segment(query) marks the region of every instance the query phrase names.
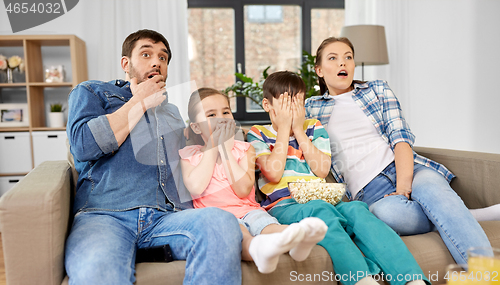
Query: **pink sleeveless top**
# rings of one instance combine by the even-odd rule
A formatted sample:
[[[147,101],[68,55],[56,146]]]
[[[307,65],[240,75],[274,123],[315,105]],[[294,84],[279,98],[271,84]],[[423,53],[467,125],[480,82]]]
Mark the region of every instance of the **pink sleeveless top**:
[[[247,213],[256,209],[264,209],[255,201],[255,187],[253,187],[249,195],[244,198],[239,198],[234,192],[226,175],[223,164],[216,164],[209,185],[201,195],[192,195],[194,208],[216,207],[227,211],[234,214],[237,218],[241,218]],[[198,165],[203,157],[202,146],[198,145],[191,145],[179,150],[180,158],[187,160],[194,166]],[[245,156],[246,152],[250,148],[250,143],[235,140],[232,152],[233,155],[238,162]]]

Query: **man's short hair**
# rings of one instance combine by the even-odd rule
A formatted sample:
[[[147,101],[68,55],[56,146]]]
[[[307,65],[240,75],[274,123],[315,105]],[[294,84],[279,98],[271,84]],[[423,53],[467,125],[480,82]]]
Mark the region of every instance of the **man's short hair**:
[[[132,55],[132,51],[135,46],[136,42],[141,39],[150,39],[155,43],[162,42],[166,47],[168,58],[167,64],[171,61],[172,55],[170,47],[168,42],[165,37],[161,34],[152,30],[144,29],[133,33],[128,36],[124,41],[122,45],[122,56],[131,57]]]
[[[280,95],[286,92],[291,96],[293,96],[301,92],[306,92],[306,87],[304,82],[300,76],[293,72],[287,71],[280,71],[273,73],[266,78],[263,85],[263,97],[270,101],[272,103],[273,98],[279,98]]]

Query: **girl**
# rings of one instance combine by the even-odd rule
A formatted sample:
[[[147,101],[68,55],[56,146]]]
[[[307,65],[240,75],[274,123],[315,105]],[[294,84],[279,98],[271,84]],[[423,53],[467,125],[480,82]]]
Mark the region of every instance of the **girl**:
[[[466,250],[473,246],[491,246],[481,227],[449,184],[454,175],[444,166],[419,155],[413,152],[414,136],[404,118],[398,101],[386,82],[382,81],[363,82],[353,81],[355,67],[353,46],[348,39],[331,37],[324,40],[317,50],[315,68],[323,96],[311,97],[306,103],[306,117],[319,119],[327,131],[331,141],[332,162],[331,167],[337,182],[346,182],[348,186],[348,198],[366,202],[373,213],[401,235],[410,235],[424,233],[437,229],[458,265],[466,263]],[[497,211],[497,218],[499,209],[497,205],[486,211]]]
[[[209,88],[200,88],[191,95],[188,108],[188,113],[190,121],[190,136],[196,143],[179,151],[184,182],[186,187],[193,197],[194,208],[217,207],[232,213],[238,218],[243,235],[242,246],[242,259],[255,262],[260,272],[269,273],[275,270],[281,254],[289,252],[292,258],[298,261],[305,260],[315,244],[322,240],[328,228],[322,220],[315,218],[309,218],[289,226],[285,225],[280,225],[276,219],[268,214],[255,200],[254,182],[255,178],[255,150],[249,143],[234,140],[235,125],[229,104],[229,98],[219,91]]]

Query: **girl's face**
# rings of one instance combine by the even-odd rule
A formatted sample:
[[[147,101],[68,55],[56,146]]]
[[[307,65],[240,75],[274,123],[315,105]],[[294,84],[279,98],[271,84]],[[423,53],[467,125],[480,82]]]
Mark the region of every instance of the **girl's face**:
[[[195,123],[191,123],[191,127],[195,133],[200,134],[205,141],[209,138],[218,124],[234,119],[229,104],[227,97],[218,94],[205,97],[198,106],[198,112],[196,116]]]
[[[323,50],[321,56],[322,56],[321,61],[318,66],[314,67],[319,77],[323,77],[325,81],[330,94],[334,96],[345,93],[351,90],[351,86],[354,74],[355,64],[351,48],[346,44],[342,42],[335,42],[326,46]]]

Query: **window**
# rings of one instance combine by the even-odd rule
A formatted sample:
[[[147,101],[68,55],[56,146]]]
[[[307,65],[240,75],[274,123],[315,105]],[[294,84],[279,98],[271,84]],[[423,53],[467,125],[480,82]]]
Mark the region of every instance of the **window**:
[[[278,22],[283,22],[283,11],[282,6],[272,5],[250,5],[246,6],[245,5],[247,18],[249,22],[257,23]]]
[[[341,29],[344,25],[344,9],[321,8],[317,9],[311,9],[311,51],[314,55],[322,41],[328,37],[333,36],[337,37],[340,36]]]
[[[245,65],[245,74],[252,78],[257,79],[262,77],[262,72],[269,66],[268,74],[281,70],[294,70],[301,64],[301,7],[296,5],[282,6],[276,6],[264,5],[260,6],[250,5],[244,5],[244,11],[246,16],[244,23],[244,37]],[[280,7],[280,16],[284,14],[283,21],[263,21],[259,22],[250,20],[251,9],[259,6],[262,18],[266,17],[265,11],[270,7],[275,8]],[[246,113],[262,112],[262,108],[249,99],[246,99],[245,106]]]
[[[234,71],[235,62],[234,19],[234,10],[229,8],[191,8],[188,12],[188,28],[189,32],[188,41],[188,50],[190,65],[190,79],[195,81],[198,88],[203,87],[212,87],[221,91],[235,82]],[[234,113],[236,111],[236,98],[232,98],[231,104]]]
[[[321,41],[328,36],[338,36],[344,21],[344,0],[188,0],[189,14],[189,26],[191,79],[196,81],[198,87],[205,86],[222,90],[236,82],[235,72],[242,73],[256,81],[261,79],[263,71],[270,65],[268,73],[283,70],[297,71],[302,59],[302,51],[314,53]],[[270,118],[257,104],[246,98],[237,98],[231,102],[235,119],[246,125],[268,123]]]

